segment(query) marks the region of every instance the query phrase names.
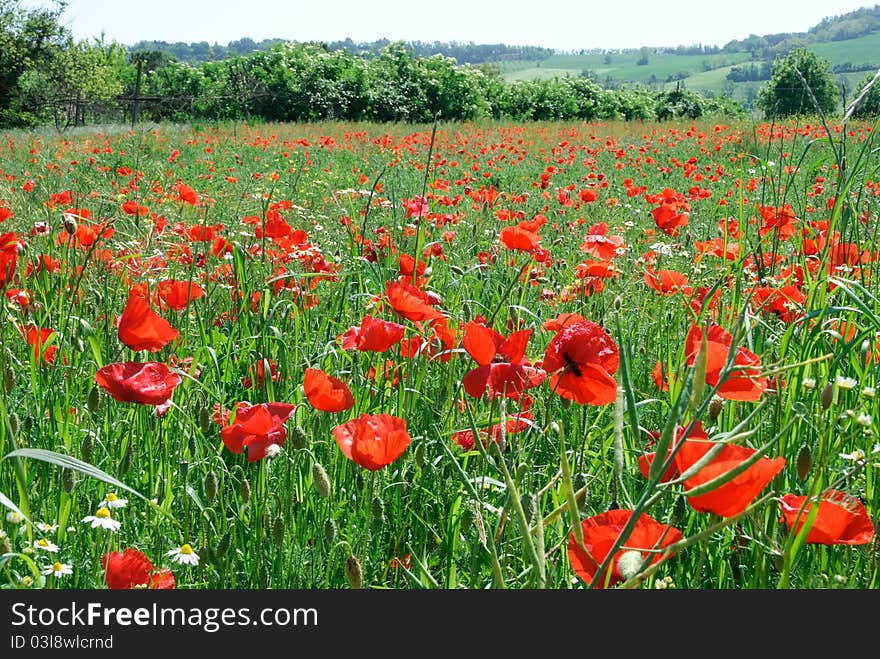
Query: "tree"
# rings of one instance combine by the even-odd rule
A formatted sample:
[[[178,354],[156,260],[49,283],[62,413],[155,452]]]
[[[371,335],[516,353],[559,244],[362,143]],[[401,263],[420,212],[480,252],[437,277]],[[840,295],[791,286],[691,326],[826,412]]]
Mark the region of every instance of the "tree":
[[[877,118],[880,114],[880,80],[876,79],[879,74],[869,73],[859,84],[856,89],[857,93],[855,100],[859,100],[853,112],[853,116],[864,119],[869,118]],[[861,96],[862,91],[866,89],[868,87],[867,91]]]
[[[20,0],[0,0],[0,125],[26,125],[34,123],[36,119],[20,107],[19,79],[27,72],[44,70],[67,39],[67,30],[59,24],[59,17],[66,5],[58,0],[54,9],[24,9]]]
[[[760,89],[757,100],[757,105],[768,118],[772,118],[819,112],[825,114],[834,113],[838,107],[837,89],[828,62],[811,51],[804,49],[795,49],[782,59],[777,58],[772,67],[770,80]]]

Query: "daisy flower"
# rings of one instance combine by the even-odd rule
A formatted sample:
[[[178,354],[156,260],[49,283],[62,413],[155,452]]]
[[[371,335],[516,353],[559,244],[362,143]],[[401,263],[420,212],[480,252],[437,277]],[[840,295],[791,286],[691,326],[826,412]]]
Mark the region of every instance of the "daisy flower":
[[[166,552],[166,555],[171,556],[173,562],[195,566],[199,564],[199,555],[194,552],[190,544],[186,543],[179,547]]]
[[[105,497],[99,504],[109,509],[124,508],[127,504],[129,500],[120,498],[113,492],[108,492]]]
[[[52,553],[58,551],[58,546],[45,538],[42,538],[33,542],[33,547],[36,549],[40,549]]]
[[[58,527],[58,524],[51,524],[43,522],[35,523],[37,529],[44,533],[52,533],[56,531]]]
[[[72,574],[73,570],[71,565],[66,563],[56,562],[42,570],[42,575],[49,575],[51,574],[59,578],[63,576]]]
[[[115,531],[119,529],[121,525],[119,521],[112,519],[109,509],[105,506],[101,506],[94,515],[85,516],[82,521],[85,522],[90,523],[92,528],[102,527],[111,531]]]

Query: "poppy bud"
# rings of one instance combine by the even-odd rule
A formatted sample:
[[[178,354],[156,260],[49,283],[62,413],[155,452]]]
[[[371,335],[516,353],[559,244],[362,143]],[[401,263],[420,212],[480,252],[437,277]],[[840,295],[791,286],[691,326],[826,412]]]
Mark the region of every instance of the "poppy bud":
[[[374,522],[380,524],[384,522],[385,518],[385,508],[384,503],[379,496],[375,496],[371,501],[371,512]]]
[[[247,478],[244,478],[241,483],[240,490],[240,495],[243,501],[243,502],[247,503],[249,501],[251,494],[251,487],[249,482]]]
[[[796,472],[799,479],[802,480],[806,478],[811,466],[811,453],[807,444],[805,444],[800,447],[796,457]]]
[[[295,449],[300,450],[307,448],[308,443],[306,434],[304,430],[301,426],[297,425],[291,430],[290,436],[291,442]]]
[[[285,520],[283,515],[278,514],[273,521],[273,525],[272,529],[274,542],[280,545],[283,541],[285,529]]]
[[[14,387],[16,382],[16,375],[14,370],[10,367],[6,369],[4,377],[4,387],[7,394],[9,394]]]
[[[622,553],[617,563],[618,572],[625,581],[635,577],[641,571],[641,567],[644,562],[641,552],[634,550],[629,550]]]
[[[216,473],[212,470],[206,474],[203,483],[203,487],[205,498],[209,505],[213,503],[218,491],[218,478]]]
[[[179,462],[179,471],[181,479],[185,481],[188,473],[189,467],[189,462],[182,458]]]
[[[622,301],[619,295],[614,297],[613,303],[613,307],[615,311],[620,311],[620,310],[622,306]]]
[[[78,227],[77,222],[71,214],[66,214],[66,213],[62,215],[62,224],[65,231],[72,237],[76,232]]]
[[[89,432],[84,438],[80,448],[81,459],[88,463],[92,463],[94,441],[93,443],[93,437]]]
[[[100,403],[100,388],[96,385],[92,386],[89,392],[86,405],[88,410],[93,413],[97,411],[99,407]]]
[[[459,525],[459,529],[463,534],[467,534],[473,524],[475,517],[474,509],[472,502],[468,501],[465,503],[460,516]]]
[[[524,483],[527,477],[529,472],[529,466],[525,463],[520,463],[516,469],[516,478],[519,483]]]
[[[17,436],[20,428],[20,424],[18,415],[14,412],[10,412],[8,416],[8,420],[10,429],[13,436]]]
[[[76,472],[71,469],[62,469],[62,485],[65,491],[69,494],[72,492],[77,480]]]
[[[334,518],[328,518],[324,525],[324,536],[325,540],[328,545],[332,545],[335,540],[337,532],[337,524]]]
[[[352,589],[359,589],[363,587],[363,573],[361,564],[358,558],[352,554],[345,560],[345,574],[349,584]]]
[[[11,541],[9,537],[5,531],[0,530],[0,554],[6,554],[11,553],[12,549],[12,545]]]
[[[211,425],[210,411],[206,406],[202,406],[199,410],[198,415],[198,420],[201,431],[205,434],[209,432]]]
[[[830,407],[833,401],[834,395],[834,384],[830,381],[823,389],[820,396],[820,400],[822,408],[826,410]]]
[[[315,462],[312,469],[313,480],[315,488],[320,495],[327,498],[331,492],[331,483],[328,475],[321,463]]]
[[[712,422],[716,421],[722,410],[724,405],[724,399],[719,396],[714,395],[710,401],[709,410],[709,417]]]

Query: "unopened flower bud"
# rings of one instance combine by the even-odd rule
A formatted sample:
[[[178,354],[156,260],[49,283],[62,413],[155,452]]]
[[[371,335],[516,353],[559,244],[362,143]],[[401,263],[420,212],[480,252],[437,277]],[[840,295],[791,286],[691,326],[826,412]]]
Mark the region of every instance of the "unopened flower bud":
[[[831,405],[833,401],[834,395],[834,384],[830,381],[824,388],[821,393],[820,398],[822,409],[828,409]]]
[[[206,406],[201,406],[198,413],[198,418],[199,426],[202,432],[206,434],[210,431],[211,423],[211,414],[209,410]]]
[[[328,497],[331,492],[331,483],[328,475],[321,463],[315,462],[312,469],[313,481],[316,490],[322,497]]]
[[[203,487],[205,498],[208,504],[212,504],[217,494],[219,482],[216,472],[212,470],[206,474],[203,483]]]
[[[62,469],[62,485],[64,490],[69,494],[72,492],[77,481],[77,476],[75,471],[71,469]]]
[[[251,494],[251,487],[248,479],[244,478],[241,483],[240,490],[240,495],[243,501],[246,503],[249,501]]]
[[[618,571],[624,580],[628,580],[636,576],[639,572],[644,561],[641,552],[634,550],[627,550],[621,555],[617,562]]]
[[[4,376],[4,387],[7,394],[11,392],[15,385],[16,381],[16,376],[15,372],[13,368],[10,367],[6,369]]]
[[[337,524],[334,518],[328,518],[325,523],[323,529],[325,542],[329,545],[333,544],[335,540],[337,532]]]
[[[300,450],[306,449],[308,445],[306,433],[301,426],[297,425],[291,430],[290,436],[291,442],[295,449]]]
[[[87,399],[87,409],[93,413],[97,411],[99,407],[100,403],[100,389],[97,385],[93,385],[90,390]]]
[[[709,410],[709,417],[712,422],[716,421],[718,417],[723,409],[724,403],[724,399],[719,396],[714,395],[710,401]]]
[[[799,479],[804,480],[809,472],[811,465],[811,452],[808,445],[805,444],[800,447],[796,457],[796,472]]]
[[[349,584],[352,589],[359,589],[363,587],[363,573],[361,564],[358,558],[352,554],[345,560],[345,574]]]

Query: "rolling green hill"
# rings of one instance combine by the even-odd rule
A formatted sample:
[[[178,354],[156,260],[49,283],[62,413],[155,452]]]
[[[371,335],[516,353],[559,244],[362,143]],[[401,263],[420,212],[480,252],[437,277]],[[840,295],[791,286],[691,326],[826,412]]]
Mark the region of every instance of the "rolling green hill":
[[[764,65],[764,71],[769,72],[768,64],[796,47],[805,47],[827,60],[837,82],[844,90],[848,98],[852,98],[867,75],[880,68],[880,4],[871,9],[861,9],[842,16],[825,19],[820,25],[805,33],[753,36],[744,42],[735,41],[716,52],[682,54],[683,48],[655,49],[644,48],[621,51],[593,51],[576,54],[553,54],[542,60],[495,62],[503,79],[507,81],[554,78],[567,75],[591,77],[604,86],[611,88],[639,85],[657,90],[674,88],[678,85],[711,96],[727,96],[752,108],[758,91],[770,75],[760,79],[734,80],[728,77],[737,66]],[[835,25],[852,25],[854,20],[861,20],[863,34],[850,38],[841,38],[840,32],[829,38]]]

